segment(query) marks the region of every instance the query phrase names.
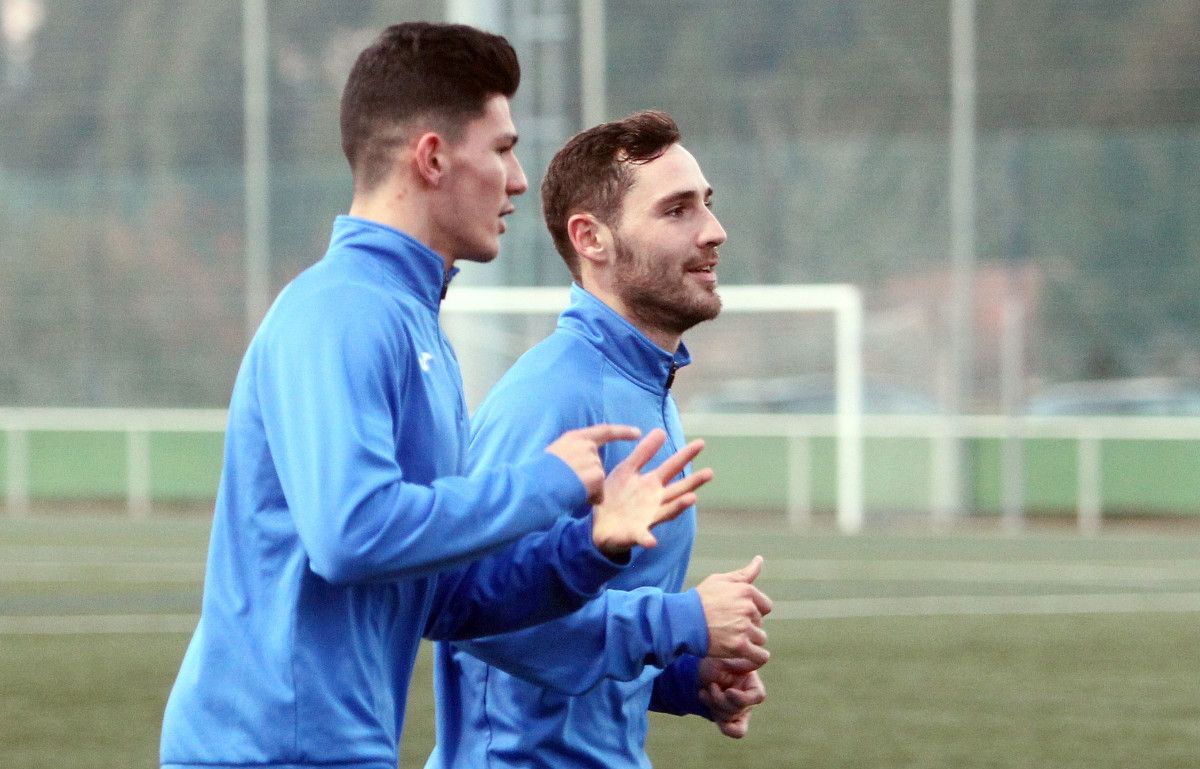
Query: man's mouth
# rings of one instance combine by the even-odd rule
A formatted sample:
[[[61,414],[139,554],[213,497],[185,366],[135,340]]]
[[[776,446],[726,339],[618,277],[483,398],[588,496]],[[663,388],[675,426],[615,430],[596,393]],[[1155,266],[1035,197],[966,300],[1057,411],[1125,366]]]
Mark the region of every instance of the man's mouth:
[[[717,281],[717,276],[716,272],[717,262],[707,262],[689,267],[687,272],[695,276],[698,281],[705,284],[715,285]]]

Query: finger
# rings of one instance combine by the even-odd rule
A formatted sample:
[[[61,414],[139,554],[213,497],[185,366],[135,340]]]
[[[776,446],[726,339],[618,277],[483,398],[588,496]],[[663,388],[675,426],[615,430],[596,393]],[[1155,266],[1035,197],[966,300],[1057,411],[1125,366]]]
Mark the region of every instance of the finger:
[[[598,445],[602,445],[615,441],[638,439],[641,435],[640,429],[627,425],[605,424],[601,423],[573,431],[577,436],[592,441]]]
[[[713,472],[709,467],[702,470],[669,485],[664,488],[663,497],[663,502],[670,501],[681,494],[693,491],[711,481],[714,476]]]
[[[723,669],[732,674],[739,675],[744,675],[756,671],[759,665],[752,661],[744,658],[728,658],[721,661]]]
[[[666,433],[660,428],[655,428],[642,439],[628,456],[620,463],[622,467],[627,467],[639,473],[646,463],[652,459],[666,441]]]
[[[656,526],[667,521],[675,519],[687,509],[695,504],[697,500],[695,493],[686,493],[675,499],[661,505],[653,520],[650,525]]]
[[[723,735],[733,739],[741,739],[745,737],[748,732],[748,724],[744,723],[741,719],[736,719],[732,721],[722,722],[717,726]]]
[[[709,709],[719,718],[723,720],[736,716],[740,709],[732,705],[729,700],[726,689],[721,688],[716,682],[710,682],[705,690],[707,696]]]
[[[770,613],[773,607],[773,602],[767,595],[757,588],[752,588],[751,598],[761,615],[766,615]]]
[[[756,702],[756,698],[746,692],[735,689],[731,689],[724,692],[725,703],[729,711],[735,712],[743,710],[753,706]]]
[[[645,548],[654,548],[657,544],[657,538],[647,529],[635,536],[635,540],[637,544]]]
[[[746,712],[738,715],[728,720],[718,723],[718,727],[722,734],[733,739],[740,739],[747,736],[750,716],[750,712]]]
[[[770,658],[770,652],[762,646],[751,643],[745,643],[737,651],[738,656],[755,664],[756,668],[760,668],[766,664]]]
[[[693,460],[703,449],[705,445],[703,440],[698,439],[691,442],[663,462],[655,471],[657,475],[664,484],[684,470],[687,464]]]
[[[743,683],[739,688],[748,692],[752,692],[759,701],[755,704],[760,704],[766,700],[767,696],[765,686],[756,672],[751,672]]]

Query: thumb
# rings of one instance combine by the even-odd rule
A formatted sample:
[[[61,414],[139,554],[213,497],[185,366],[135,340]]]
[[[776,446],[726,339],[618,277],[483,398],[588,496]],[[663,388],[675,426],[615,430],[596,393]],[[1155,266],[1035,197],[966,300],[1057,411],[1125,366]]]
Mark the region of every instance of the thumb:
[[[761,573],[763,564],[763,559],[761,555],[757,555],[745,566],[730,574],[735,581],[740,581],[748,583],[753,583]]]

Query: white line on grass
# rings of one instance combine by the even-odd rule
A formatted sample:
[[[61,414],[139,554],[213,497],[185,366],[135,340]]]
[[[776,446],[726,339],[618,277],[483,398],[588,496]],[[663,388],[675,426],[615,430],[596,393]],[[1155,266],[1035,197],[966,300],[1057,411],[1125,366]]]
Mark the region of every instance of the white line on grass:
[[[195,628],[199,616],[191,614],[137,614],[133,615],[71,615],[43,616],[0,615],[0,635],[84,635],[107,634],[162,634],[191,633]]]
[[[32,544],[22,545],[0,544],[0,561],[49,561],[60,560],[102,562],[153,561],[174,561],[203,559],[207,547],[205,543],[194,546],[168,546],[125,544],[95,545],[53,544]]]
[[[43,583],[86,582],[94,584],[109,582],[124,583],[200,583],[203,579],[205,565],[199,562],[159,563],[146,562],[136,563],[101,563],[49,561],[37,562],[0,563],[0,583]]]
[[[787,559],[771,558],[764,565],[763,578],[771,580],[820,581],[933,581],[1032,584],[1056,583],[1134,585],[1159,585],[1167,581],[1200,581],[1200,560],[1188,560],[1118,563],[1066,562],[865,560],[843,559]],[[726,559],[698,558],[692,561],[690,571],[696,577],[737,568],[744,564]]]
[[[1110,594],[1011,596],[937,596],[886,598],[826,599],[775,602],[769,621],[899,617],[1020,615],[1048,615],[1200,612],[1200,593],[1157,593],[1153,594]],[[0,635],[35,635],[156,634],[191,633],[195,627],[198,616],[185,614],[0,616]]]
[[[1200,593],[1140,593],[1043,595],[1027,596],[933,596],[776,601],[769,620],[796,620],[914,616],[1056,615],[1079,614],[1150,613],[1179,613],[1200,612]]]

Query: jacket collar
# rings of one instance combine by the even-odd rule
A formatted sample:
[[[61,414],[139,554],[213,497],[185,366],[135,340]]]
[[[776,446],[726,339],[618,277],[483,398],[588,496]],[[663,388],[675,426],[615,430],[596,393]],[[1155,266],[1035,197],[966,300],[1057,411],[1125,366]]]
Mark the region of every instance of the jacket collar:
[[[438,310],[447,284],[459,272],[457,267],[445,273],[443,258],[427,246],[406,233],[381,223],[346,215],[338,215],[335,220],[330,241],[330,252],[348,252],[369,259],[403,288],[434,310]]]
[[[575,282],[571,287],[571,305],[559,316],[558,327],[571,330],[587,339],[615,366],[632,379],[655,392],[666,392],[675,371],[691,362],[690,354],[683,342],[673,355],[655,344],[630,322]]]

